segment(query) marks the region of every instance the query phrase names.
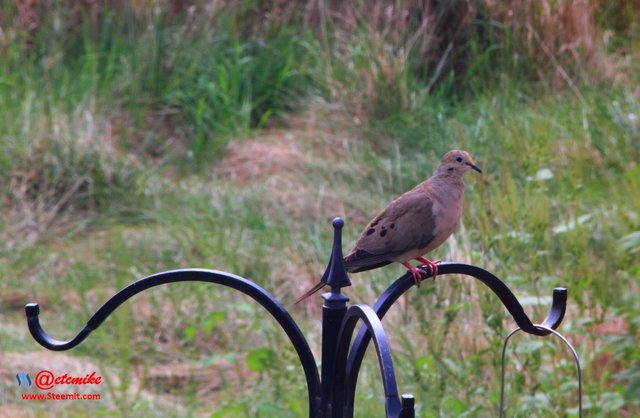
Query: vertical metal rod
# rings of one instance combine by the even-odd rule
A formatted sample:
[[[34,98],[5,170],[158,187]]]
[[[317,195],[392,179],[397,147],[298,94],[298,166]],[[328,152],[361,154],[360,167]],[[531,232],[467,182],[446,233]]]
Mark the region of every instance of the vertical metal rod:
[[[336,362],[341,361],[336,356],[339,334],[343,319],[347,311],[346,303],[349,299],[337,289],[333,288],[332,292],[326,293],[322,296],[325,301],[323,305],[322,342],[321,367],[321,385],[323,412],[323,417],[327,418],[331,417],[340,418],[344,415],[341,406],[334,407],[333,402],[333,390],[335,382],[335,378]],[[342,362],[346,364],[346,355]]]
[[[403,394],[401,397],[401,407],[400,418],[415,418],[415,397],[411,394]]]
[[[331,417],[342,418],[344,414],[342,406],[338,407],[334,404],[333,396],[334,392],[336,364],[346,365],[346,352],[343,359],[336,357],[339,335],[343,320],[346,314],[348,297],[341,292],[341,288],[352,285],[349,278],[344,265],[342,249],[342,235],[341,231],[345,221],[338,217],[333,220],[334,233],[332,250],[329,262],[321,281],[330,287],[331,291],[321,295],[324,300],[323,307],[322,342],[321,367],[321,400],[323,407],[323,418]]]

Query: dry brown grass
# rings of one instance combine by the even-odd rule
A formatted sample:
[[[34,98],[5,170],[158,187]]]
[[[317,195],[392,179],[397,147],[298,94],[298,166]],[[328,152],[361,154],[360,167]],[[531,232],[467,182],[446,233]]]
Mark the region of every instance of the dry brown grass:
[[[292,134],[273,133],[269,135],[262,135],[258,138],[244,141],[236,140],[229,143],[225,157],[219,166],[222,177],[231,181],[244,183],[263,179],[280,172],[295,172],[301,170],[309,162],[310,156],[302,152]]]
[[[70,116],[59,113],[54,114],[54,124],[49,124],[46,116],[39,117],[33,126],[25,127],[24,135],[33,139],[18,157],[19,162],[1,180],[5,186],[3,197],[6,209],[1,217],[8,226],[8,235],[24,244],[34,243],[45,231],[69,221],[71,215],[91,213],[108,202],[113,191],[126,184],[125,178],[141,167],[134,154],[123,153],[118,147],[111,127],[111,123],[89,107]]]
[[[640,1],[568,0],[506,0],[458,0],[445,2],[434,0],[408,0],[399,2],[384,0],[343,2],[333,0],[293,1],[271,0],[249,5],[237,0],[200,0],[188,2],[169,0],[150,2],[131,0],[112,0],[105,2],[64,0],[55,4],[42,0],[20,0],[0,14],[0,42],[5,44],[19,33],[33,33],[55,17],[60,31],[81,31],[83,26],[80,22],[86,18],[92,31],[97,31],[104,15],[115,10],[128,10],[142,22],[149,22],[159,16],[180,21],[208,31],[212,30],[211,20],[220,15],[236,14],[239,31],[245,34],[260,34],[289,24],[302,24],[315,30],[324,42],[328,42],[330,37],[348,36],[365,31],[372,42],[381,42],[411,58],[411,68],[421,74],[427,74],[435,80],[453,70],[456,76],[462,75],[475,58],[469,45],[475,41],[482,50],[504,42],[511,32],[512,60],[532,59],[531,64],[539,79],[552,79],[572,85],[574,76],[615,77],[618,61],[605,59],[605,46],[612,34],[638,31],[634,18],[640,18]],[[385,72],[384,59],[381,63],[381,71]],[[501,27],[492,32],[488,27]]]
[[[486,0],[487,9],[491,17],[504,25],[512,31],[515,39],[512,52],[514,60],[525,54],[531,58],[534,69],[540,79],[546,79],[550,75],[556,83],[565,82],[575,89],[575,83],[572,79],[573,74],[586,75],[590,73],[603,74],[605,62],[603,58],[603,30],[595,23],[601,2],[589,0],[568,0],[552,1],[546,0],[506,1]]]

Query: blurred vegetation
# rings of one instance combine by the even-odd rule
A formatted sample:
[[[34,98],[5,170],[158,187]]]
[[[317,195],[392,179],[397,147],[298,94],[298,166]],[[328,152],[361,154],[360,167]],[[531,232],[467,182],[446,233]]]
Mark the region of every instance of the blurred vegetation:
[[[90,404],[23,405],[13,381],[17,359],[44,351],[28,335],[22,311],[25,302],[40,302],[45,330],[68,339],[112,293],[141,277],[167,269],[193,267],[221,269],[247,277],[269,290],[288,306],[322,273],[330,246],[330,218],[345,216],[345,246],[357,236],[360,227],[393,197],[430,175],[440,155],[452,148],[467,148],[486,172],[482,178],[469,176],[464,222],[436,258],[471,262],[496,273],[526,302],[533,319],[545,316],[553,286],[568,286],[570,307],[561,330],[575,345],[584,367],[584,403],[590,416],[634,416],[640,413],[639,283],[640,269],[640,125],[639,2],[635,0],[515,1],[472,0],[438,1],[114,1],[1,1],[0,6],[0,260],[0,360],[5,413],[38,416],[305,416],[307,402],[304,378],[284,335],[245,297],[211,286],[184,283],[150,291],[124,306],[70,356],[92,361],[106,377],[102,401]],[[514,324],[494,297],[469,279],[442,278],[411,293],[385,319],[394,349],[400,389],[416,394],[418,417],[494,416],[499,398],[499,359],[502,339]],[[553,340],[516,336],[509,354],[507,401],[509,416],[577,416],[576,382],[570,354]],[[371,354],[358,386],[357,416],[380,416],[382,390]],[[393,266],[353,277],[352,301],[370,303],[403,269]],[[290,308],[317,353],[320,345],[319,302]],[[61,363],[61,354],[51,353],[50,365]]]

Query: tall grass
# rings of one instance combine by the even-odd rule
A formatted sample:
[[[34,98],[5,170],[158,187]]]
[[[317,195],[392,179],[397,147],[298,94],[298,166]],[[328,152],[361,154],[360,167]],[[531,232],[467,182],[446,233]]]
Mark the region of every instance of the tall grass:
[[[212,38],[199,41],[188,57],[183,56],[174,63],[174,70],[163,93],[163,98],[167,104],[179,110],[192,127],[191,150],[196,157],[201,158],[222,152],[227,141],[232,135],[247,134],[250,130],[264,127],[269,120],[287,110],[291,110],[297,99],[311,85],[310,62],[313,56],[305,40],[293,32],[283,31],[262,39],[244,40],[221,33]]]
[[[226,270],[254,280],[287,303],[322,273],[330,241],[329,219],[338,214],[346,217],[345,246],[356,237],[359,227],[392,198],[428,176],[440,155],[452,147],[469,149],[485,171],[483,178],[468,178],[464,223],[436,257],[472,262],[495,272],[526,302],[533,319],[544,316],[551,287],[568,286],[571,304],[563,330],[577,346],[585,371],[585,404],[591,415],[631,416],[638,411],[638,243],[640,107],[637,91],[637,7],[619,2],[586,1],[574,8],[567,2],[458,2],[194,2],[112,2],[110,9],[92,2],[3,2],[0,59],[0,203],[3,208],[0,255],[0,312],[7,318],[0,330],[2,352],[42,352],[26,333],[21,304],[41,301],[44,325],[54,335],[70,335],[114,292],[142,276],[172,268],[201,267]],[[89,359],[106,377],[103,402],[86,406],[56,405],[61,415],[107,415],[304,416],[307,402],[302,374],[282,333],[246,298],[218,288],[196,284],[170,286],[140,295],[71,354]],[[466,279],[442,278],[411,293],[384,319],[392,340],[401,388],[416,394],[420,416],[493,416],[498,400],[499,346],[511,322],[492,294]],[[508,409],[513,416],[575,416],[575,378],[568,355],[551,340],[518,337],[509,356]],[[393,266],[353,277],[352,300],[369,302],[404,270]],[[377,415],[382,407],[373,357],[367,359],[358,392],[357,415]],[[317,306],[290,308],[318,352],[320,336]],[[10,405],[16,392],[4,367],[0,370]],[[20,411],[43,416],[51,411],[29,406]],[[241,154],[255,144],[270,152]],[[241,157],[226,158],[229,148]]]

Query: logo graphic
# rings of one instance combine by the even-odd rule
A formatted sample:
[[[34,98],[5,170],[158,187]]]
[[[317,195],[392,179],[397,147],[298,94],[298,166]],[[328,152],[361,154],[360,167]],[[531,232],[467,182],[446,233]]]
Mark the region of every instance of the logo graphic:
[[[21,372],[23,373],[17,373],[16,376],[17,381],[19,386],[31,386],[32,382],[30,377],[28,373],[27,373]]]
[[[82,386],[97,387],[102,384],[102,376],[93,371],[82,376],[72,375],[65,373],[57,375],[51,371],[46,369],[39,370],[32,381],[30,374],[25,372],[18,372],[15,376],[19,386],[24,388],[20,396],[23,401],[98,401],[102,399],[101,393],[82,393],[78,391],[67,393],[56,393],[55,389],[64,386]],[[0,388],[0,406],[7,400],[4,391]],[[33,385],[46,394],[28,389]],[[0,411],[0,416],[3,416]]]
[[[50,371],[46,370],[41,370],[36,374],[35,379],[35,383],[38,388],[45,391],[49,390],[53,388],[55,384],[55,378],[54,374]]]

